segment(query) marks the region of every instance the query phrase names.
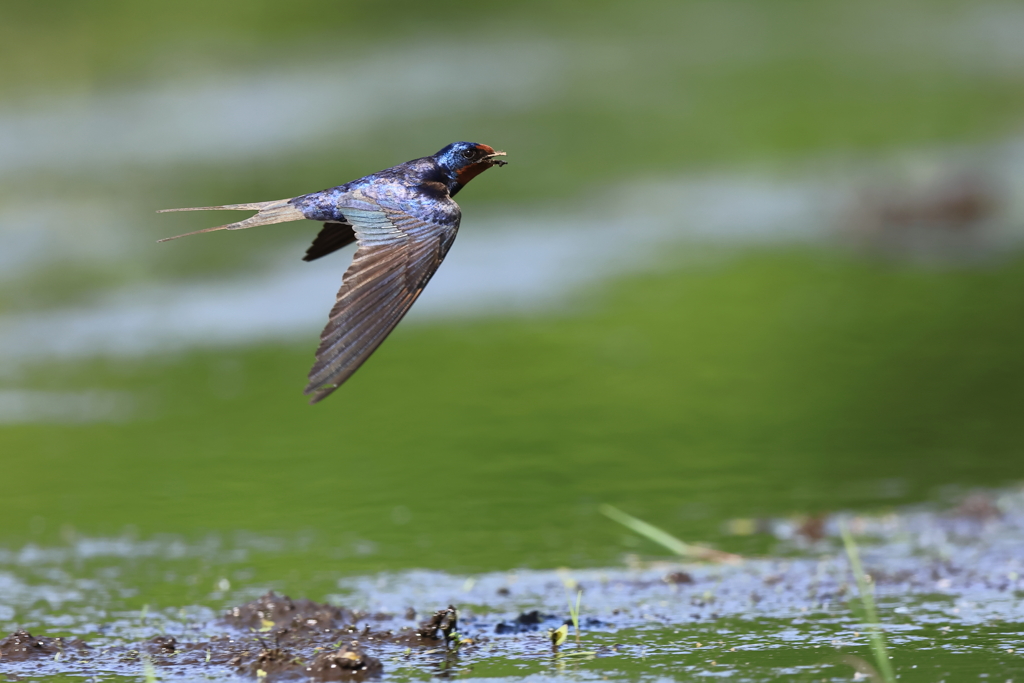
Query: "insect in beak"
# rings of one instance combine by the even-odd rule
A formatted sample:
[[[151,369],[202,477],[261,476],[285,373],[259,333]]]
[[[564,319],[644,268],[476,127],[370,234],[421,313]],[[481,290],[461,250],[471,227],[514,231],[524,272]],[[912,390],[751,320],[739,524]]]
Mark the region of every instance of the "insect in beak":
[[[502,151],[497,151],[493,153],[488,155],[483,159],[493,165],[502,166],[506,165],[508,162],[504,160],[494,158],[501,156],[506,156],[506,153]]]

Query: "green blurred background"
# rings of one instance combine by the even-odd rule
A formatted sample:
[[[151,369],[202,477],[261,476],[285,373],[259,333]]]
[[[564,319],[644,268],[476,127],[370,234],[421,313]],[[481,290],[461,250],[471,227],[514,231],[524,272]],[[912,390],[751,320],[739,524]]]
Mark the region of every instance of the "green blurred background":
[[[0,449],[0,545],[61,543],[74,536],[236,534],[313,539],[334,572],[435,566],[453,571],[612,564],[639,544],[596,512],[608,502],[685,537],[744,552],[764,551],[767,539],[727,535],[727,520],[939,500],[953,491],[1011,483],[1024,476],[1024,266],[1020,207],[1024,6],[1007,2],[434,2],[7,2],[0,4]],[[283,314],[302,301],[325,316],[346,261],[298,262],[317,225],[290,225],[155,245],[154,239],[214,224],[222,215],[155,216],[155,209],[275,199],[334,185],[464,139],[484,142],[509,152],[510,166],[484,175],[460,196],[465,221],[450,260],[483,252],[518,275],[492,306],[484,295],[463,311],[455,294],[403,325],[340,392],[313,408],[300,395],[319,329]],[[232,319],[231,301],[286,262],[298,272],[325,272],[326,288],[296,288],[245,317],[260,333],[217,336],[176,317],[205,304],[204,291],[225,291],[202,320]],[[556,262],[535,282],[532,266],[558,243],[606,249],[597,256]],[[456,294],[486,285],[486,273],[450,283]],[[694,195],[703,210],[680,214]]]

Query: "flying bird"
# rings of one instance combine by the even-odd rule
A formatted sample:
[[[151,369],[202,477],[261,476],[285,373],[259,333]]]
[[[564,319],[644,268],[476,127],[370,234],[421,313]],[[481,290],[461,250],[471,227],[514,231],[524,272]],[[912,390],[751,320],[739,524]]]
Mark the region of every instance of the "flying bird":
[[[244,220],[159,240],[163,242],[190,235],[221,230],[240,230],[263,225],[302,220],[323,221],[323,226],[302,260],[313,261],[356,241],[359,246],[345,274],[318,348],[305,392],[315,404],[331,394],[365,362],[410,309],[445,257],[455,239],[461,219],[461,209],[453,198],[471,179],[493,166],[505,166],[504,153],[480,143],[454,142],[437,152],[326,190],[279,201],[174,209],[160,211],[253,210],[259,212]]]

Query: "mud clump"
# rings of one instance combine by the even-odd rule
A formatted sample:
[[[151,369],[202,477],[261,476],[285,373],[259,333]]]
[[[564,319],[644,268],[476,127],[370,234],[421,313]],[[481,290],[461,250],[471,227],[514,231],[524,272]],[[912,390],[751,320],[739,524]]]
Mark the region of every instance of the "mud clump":
[[[416,613],[407,611],[406,618],[382,614],[367,614],[308,600],[296,600],[270,592],[256,600],[230,609],[209,625],[219,631],[197,639],[150,633],[147,639],[110,643],[92,650],[81,641],[34,636],[21,629],[0,641],[0,663],[28,661],[28,666],[38,666],[32,659],[51,659],[54,670],[93,675],[97,670],[136,676],[140,663],[177,676],[202,671],[204,677],[217,670],[272,683],[287,680],[335,681],[362,680],[382,675],[385,671],[380,657],[404,647],[406,660],[421,655],[433,662],[477,646],[485,635],[460,633],[459,628],[473,627],[474,619],[463,621],[454,605],[436,611],[416,626],[409,623]],[[553,618],[536,611],[523,614],[515,621],[517,630],[536,630],[541,621]]]
[[[257,634],[262,644],[264,638],[272,640],[275,647],[286,645],[294,649],[319,648],[353,638],[372,645],[388,643],[410,646],[434,646],[441,642],[448,644],[457,628],[457,610],[452,606],[438,611],[414,629],[408,626],[390,630],[373,628],[367,621],[385,622],[394,620],[395,616],[384,614],[368,614],[307,600],[296,600],[270,592],[260,598],[244,605],[227,610],[222,621],[227,624]]]
[[[364,653],[358,642],[354,641],[347,646],[344,646],[336,651],[321,653],[305,671],[310,678],[317,681],[360,680],[381,675],[383,671],[383,666],[380,660]]]
[[[26,631],[19,630],[0,640],[0,664],[49,659],[68,671],[89,672],[100,670],[136,673],[139,662],[145,661],[156,668],[181,673],[195,667],[216,667],[259,680],[310,680],[319,681],[360,680],[380,675],[384,668],[380,660],[364,651],[364,643],[370,650],[385,645],[401,644],[413,647],[432,648],[451,639],[457,625],[457,612],[453,606],[440,610],[417,629],[407,626],[392,630],[374,629],[365,620],[395,620],[387,615],[366,615],[343,608],[306,600],[295,600],[271,592],[254,601],[228,610],[218,622],[230,632],[182,642],[173,636],[156,635],[144,640],[91,650],[80,640],[34,636]],[[354,637],[361,639],[341,647],[343,640]]]
[[[450,605],[448,608],[440,610],[434,613],[431,618],[421,623],[419,628],[415,634],[420,638],[430,640],[439,641],[442,636],[447,644],[451,639],[451,634],[457,631],[458,625],[458,613],[456,608]],[[438,631],[443,635],[438,636]]]
[[[239,673],[251,675],[260,678],[285,678],[294,677],[304,670],[303,662],[297,655],[279,648],[265,649],[259,651],[256,656],[249,660],[250,652],[247,651],[235,656],[228,664]]]
[[[224,616],[225,622],[236,627],[259,630],[275,625],[290,626],[294,628],[325,626],[330,627],[340,623],[348,624],[353,623],[363,617],[361,613],[305,599],[293,600],[287,596],[280,596],[271,591],[265,595],[244,605],[228,609]]]
[[[689,573],[684,571],[674,571],[664,576],[663,581],[668,584],[673,585],[687,585],[695,583],[693,576]]]
[[[367,614],[308,600],[296,600],[270,592],[258,599],[226,611],[220,622],[250,633],[240,638],[212,638],[208,644],[177,644],[172,638],[166,643],[147,642],[149,648],[162,647],[197,651],[202,648],[211,652],[207,663],[220,662],[238,673],[263,679],[308,678],[319,681],[360,680],[380,675],[384,668],[380,660],[367,652],[384,645],[403,645],[408,647],[435,648],[442,643],[447,648],[457,633],[459,611],[453,606],[439,610],[416,627],[404,626],[387,630],[372,626],[365,622],[394,622],[395,616],[380,614]],[[349,645],[340,646],[346,639]]]
[[[147,641],[147,645],[146,650],[152,654],[174,654],[178,648],[177,642],[174,637],[164,636],[156,636]]]
[[[38,658],[52,658],[68,649],[80,650],[88,647],[85,643],[77,639],[69,641],[63,638],[35,637],[24,630],[18,630],[0,641],[0,662],[15,661],[23,661]]]

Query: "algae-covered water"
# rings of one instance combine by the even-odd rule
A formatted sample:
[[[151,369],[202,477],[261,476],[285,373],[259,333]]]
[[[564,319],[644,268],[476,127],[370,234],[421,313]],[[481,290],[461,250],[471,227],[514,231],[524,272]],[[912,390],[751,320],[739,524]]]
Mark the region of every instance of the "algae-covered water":
[[[358,654],[359,678],[384,675],[391,680],[420,680],[436,676],[527,679],[686,679],[720,675],[750,680],[880,680],[880,655],[901,680],[922,681],[1019,676],[1022,655],[1024,504],[1021,489],[976,493],[944,512],[906,510],[881,516],[834,515],[808,520],[760,520],[760,534],[774,541],[774,554],[725,565],[684,565],[630,558],[626,565],[599,569],[513,570],[469,574],[419,570],[347,575],[335,547],[255,537],[228,539],[211,536],[193,544],[180,539],[82,538],[59,548],[28,547],[0,555],[7,615],[27,629],[0,642],[8,680],[88,677],[107,681],[156,675],[174,680],[244,678],[337,680],[316,663],[335,649]],[[837,534],[844,525],[857,533],[881,623],[882,655],[871,644],[873,628]],[[448,644],[426,620],[434,612],[457,615],[457,638]],[[324,594],[331,607],[261,591],[283,585]],[[575,600],[581,611],[567,643],[552,648],[551,631],[569,620]],[[281,582],[261,578],[274,557],[302,569]],[[136,605],[149,599],[177,601],[180,606]],[[85,636],[81,639],[37,637],[40,632]]]
[[[451,603],[471,643],[454,655],[437,644],[367,646],[388,678],[469,677],[620,679],[862,680],[877,664],[838,530],[843,521],[854,531],[875,584],[888,653],[900,680],[1021,679],[1024,443],[1024,168],[1019,8],[1006,3],[843,3],[795,2],[468,5],[395,3],[386,10],[304,0],[286,10],[272,3],[91,4],[6,2],[0,13],[0,273],[0,633],[83,639],[91,648],[0,664],[0,680],[146,678],[145,650],[158,678],[258,677],[226,644],[210,665],[148,641],[171,636],[193,655],[219,637],[257,652],[282,625],[237,628],[219,615],[271,591],[362,611],[358,627],[399,633]],[[414,313],[340,392],[313,408],[300,396],[317,337],[350,253],[308,265],[299,259],[318,226],[297,224],[155,245],[154,239],[214,224],[199,214],[155,216],[155,209],[279,198],[329,186],[436,149],[455,139],[478,140],[509,152],[510,165],[483,175],[462,193],[463,233]],[[668,565],[669,553],[599,514],[608,503],[681,537],[745,556],[740,566]],[[582,655],[556,656],[547,638],[582,585]],[[304,659],[337,641],[281,645]],[[350,624],[330,621],[332,639]],[[530,627],[498,634],[500,623]]]

